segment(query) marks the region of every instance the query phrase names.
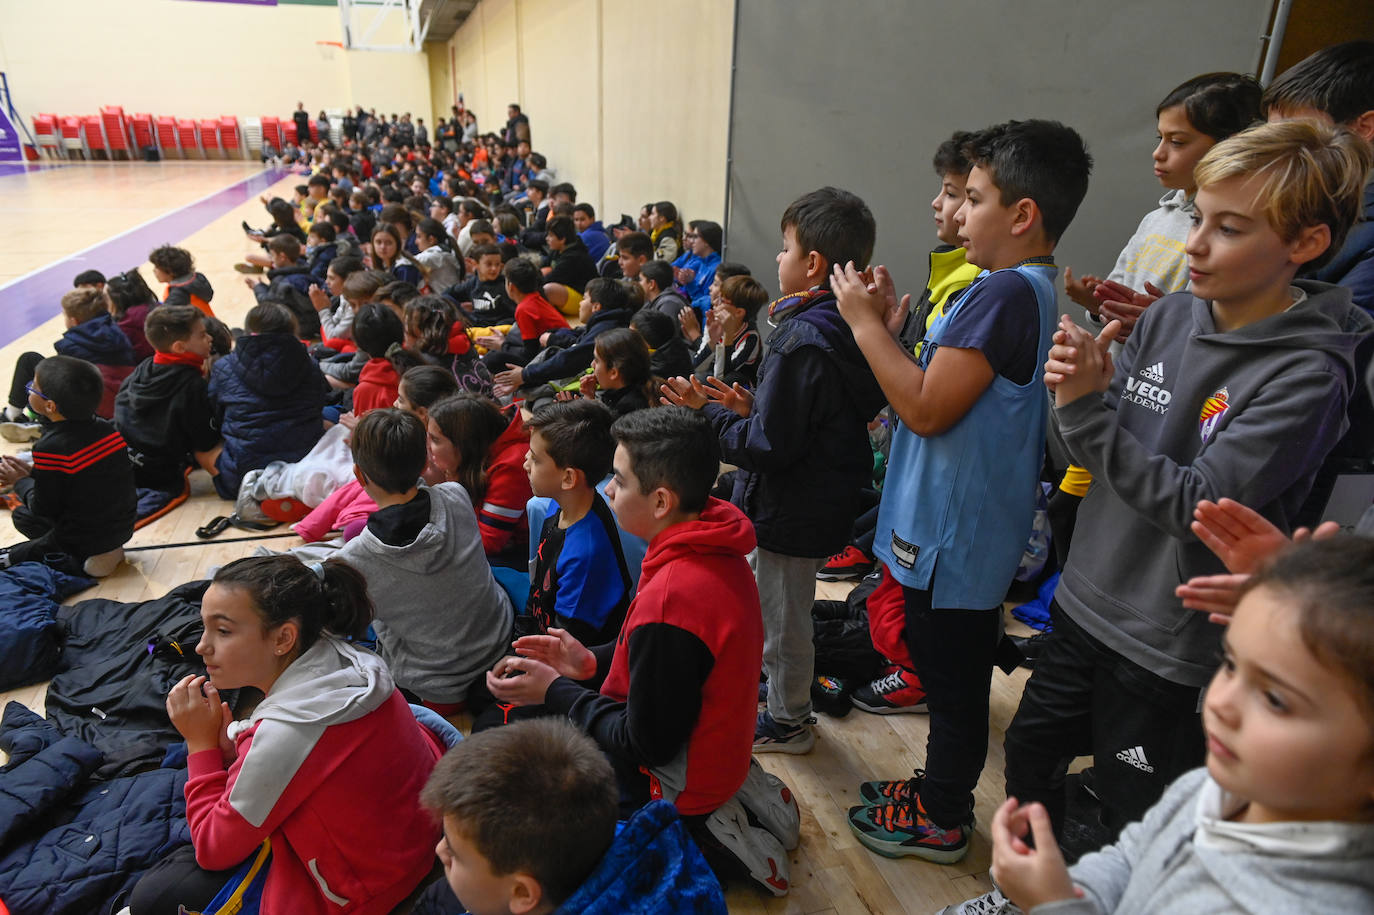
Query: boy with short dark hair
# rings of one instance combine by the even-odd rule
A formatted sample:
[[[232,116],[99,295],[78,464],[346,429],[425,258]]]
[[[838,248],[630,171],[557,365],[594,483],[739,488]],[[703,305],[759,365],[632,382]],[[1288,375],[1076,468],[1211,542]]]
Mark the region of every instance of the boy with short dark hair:
[[[402,344],[404,339],[404,325],[393,309],[383,304],[369,303],[359,310],[353,322],[353,338],[360,352],[370,357],[362,366],[357,384],[352,393],[352,412],[359,417],[376,408],[389,407],[395,403],[399,389],[399,377],[391,361],[386,354],[391,346]]]
[[[1315,52],[1278,76],[1265,91],[1261,101],[1261,109],[1269,121],[1300,117],[1313,117],[1324,122],[1346,127],[1369,142],[1374,143],[1374,41],[1360,40],[1335,45]],[[1351,290],[1354,303],[1374,314],[1374,181],[1364,188],[1362,218],[1349,232],[1343,245],[1319,268],[1312,267],[1301,274],[1306,277],[1343,286]]]
[[[470,316],[476,326],[490,326],[513,323],[515,314],[515,304],[506,293],[506,285],[502,272],[505,265],[499,248],[493,244],[478,244],[471,249],[471,258],[475,263],[475,268],[471,276],[446,290],[443,294],[454,301]]]
[[[641,232],[627,232],[617,240],[617,261],[620,271],[620,276],[624,279],[637,282],[643,266],[654,258],[654,248],[648,234]]]
[[[9,455],[0,460],[0,485],[12,485],[23,504],[11,512],[16,530],[31,539],[0,551],[0,569],[28,561],[44,562],[69,573],[105,577],[124,560],[123,545],[132,535],[135,516],[135,489],[132,469],[123,438],[110,424],[94,415],[103,394],[103,382],[96,367],[81,359],[58,355],[40,361],[29,387],[29,408],[47,421],[42,435],[34,445],[32,467]]]
[[[167,497],[163,503],[184,490],[187,466],[200,466],[213,473],[220,438],[208,394],[204,365],[214,343],[206,328],[204,315],[192,306],[162,306],[150,312],[145,322],[145,333],[156,354],[140,364],[121,387],[115,401],[114,422],[127,443],[138,488],[149,492],[140,494],[140,504],[160,493]]]
[[[507,362],[523,365],[532,360],[542,347],[540,337],[546,332],[569,328],[568,321],[541,295],[542,277],[538,268],[526,258],[515,258],[505,265],[504,272],[507,296],[518,303],[515,310],[515,323],[518,328],[522,347],[520,351],[508,354]]]
[[[842,314],[898,417],[876,527],[875,551],[904,590],[906,640],[925,694],[931,720],[924,779],[864,783],[859,792],[865,803],[849,811],[849,825],[866,847],[890,857],[911,855],[942,863],[957,862],[968,852],[974,793],[986,755],[991,674],[1002,621],[1001,604],[1018,566],[1033,519],[1043,460],[1047,406],[1037,372],[1050,345],[1056,307],[1054,250],[1086,193],[1091,160],[1079,134],[1056,121],[1009,121],[973,135],[964,146],[970,163],[965,200],[953,215],[969,261],[983,268],[980,278],[934,322],[915,357],[899,339],[910,296],[899,302],[889,273],[879,266],[869,275],[852,264],[835,266],[834,285]]]
[[[678,290],[673,281],[674,269],[667,261],[651,260],[642,265],[639,276],[639,282],[645,293],[645,303],[643,309],[659,311],[671,318],[678,325],[681,310],[690,306],[688,299]]]
[[[194,270],[194,261],[190,253],[184,249],[169,245],[162,245],[149,253],[149,262],[153,265],[155,278],[167,285],[162,305],[193,305],[210,317],[214,315],[210,305],[214,292],[207,278]]]
[[[779,297],[768,310],[776,326],[759,369],[757,391],[751,395],[740,386],[720,388],[678,376],[664,388],[667,400],[704,410],[719,435],[723,460],[739,466],[732,499],[752,520],[760,543],[754,564],[764,611],[764,666],[769,679],[768,708],[758,717],[755,751],[805,753],[815,745],[810,722],[814,656],[811,609],[815,593],[815,575],[823,562],[843,546],[859,507],[859,490],[871,480],[872,454],[866,425],[884,405],[884,396],[840,313],[830,286],[832,269],[848,263],[867,264],[876,234],[873,216],[861,198],[830,186],[800,197],[787,208],[781,219],[783,246],[778,259]]]
[[[662,800],[647,806],[617,831],[617,789],[613,770],[596,743],[565,721],[547,719],[517,723],[470,736],[439,761],[421,795],[422,804],[441,819],[443,837],[435,850],[444,867],[448,887],[472,915],[541,915],[555,910],[646,915],[726,912],[719,884],[680,824],[671,805]],[[450,895],[440,886],[426,892],[425,902],[441,900]]]
[[[717,437],[703,415],[676,407],[635,411],[617,420],[611,430],[617,441],[607,496],[621,528],[649,541],[639,587],[616,640],[589,650],[564,629],[515,641],[516,656],[504,658],[487,677],[487,686],[498,700],[519,705],[542,704],[583,726],[611,758],[621,785],[622,803],[632,809],[647,801],[652,790],[675,792],[674,803],[695,833],[709,829],[709,817],[733,799],[748,775],[763,632],[756,588],[745,557],[755,544],[750,521],[734,506],[708,496],[718,471]],[[579,683],[599,676],[606,678],[597,692]],[[753,874],[762,883],[769,877],[767,866]]]
[[[498,660],[509,644],[514,609],[505,591],[495,582],[484,554],[476,513],[465,490],[459,482],[425,486],[419,480],[427,459],[425,426],[415,415],[393,408],[373,409],[359,420],[350,439],[357,478],[378,507],[361,533],[342,547],[338,555],[367,576],[370,591],[379,597],[375,621],[379,650],[399,686],[444,715],[463,709],[470,685]]]
[[[558,505],[545,519],[536,554],[528,603],[516,621],[516,636],[546,634],[552,626],[565,630],[584,645],[599,645],[615,640],[634,589],[622,550],[614,516],[596,488],[610,470],[616,443],[610,431],[614,416],[601,402],[578,399],[541,408],[526,425],[531,437],[524,465],[534,497],[551,498]]]
[[[266,246],[271,262],[265,282],[250,276],[243,278],[258,302],[272,301],[284,305],[293,312],[300,326],[299,330],[303,337],[313,337],[321,331],[318,325],[319,317],[310,299],[310,289],[318,282],[301,256],[302,249],[299,240],[287,234],[279,234],[268,239]]]
[[[1191,578],[1224,570],[1191,528],[1197,503],[1228,498],[1252,507],[1287,534],[1323,460],[1344,431],[1350,394],[1359,381],[1354,355],[1374,326],[1346,289],[1294,276],[1329,263],[1357,216],[1371,161],[1370,145],[1347,130],[1298,119],[1250,128],[1213,146],[1196,166],[1196,218],[1187,245],[1192,290],[1162,297],[1145,312],[1115,363],[1104,354],[1120,326],[1112,321],[1096,340],[1064,316],[1045,370],[1045,383],[1054,390],[1054,413],[1069,455],[1096,480],[1080,508],[1073,545],[1055,596],[1055,625],[1006,734],[1007,794],[1046,805],[1057,830],[1063,823],[1064,758],[1091,752],[1105,825],[1114,832],[1143,814],[1177,775],[1201,762],[1204,742],[1197,709],[1219,650],[1218,629],[1179,602],[1176,590]]]
[[[338,252],[337,231],[331,216],[329,219],[316,220],[307,236],[306,259],[306,268],[317,283],[322,284],[326,282],[328,266]],[[302,291],[308,292],[308,288]]]

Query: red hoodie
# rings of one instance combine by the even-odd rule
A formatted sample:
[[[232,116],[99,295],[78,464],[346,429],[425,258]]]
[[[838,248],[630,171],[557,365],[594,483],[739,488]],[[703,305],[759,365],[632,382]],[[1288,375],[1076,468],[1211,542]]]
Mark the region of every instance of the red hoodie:
[[[379,657],[324,636],[282,674],[236,738],[237,757],[227,771],[219,748],[191,754],[185,791],[188,823],[197,864],[212,871],[234,867],[254,853],[264,839],[271,839],[272,857],[262,899],[262,915],[334,915],[338,913],[385,915],[410,893],[431,868],[438,829],[419,804],[419,793],[443,750],[435,737],[417,722]]]
[[[504,556],[518,556],[518,568],[527,563],[528,531],[526,504],[533,495],[523,464],[530,440],[517,407],[507,428],[491,447],[487,469],[487,487],[477,513],[484,551],[489,559]]]
[[[758,678],[762,660],[763,630],[757,587],[745,557],[756,545],[752,524],[735,505],[712,498],[698,519],[662,530],[648,545],[636,596],[630,606],[612,654],[608,673],[598,695],[565,678],[555,681],[546,696],[546,706],[567,713],[615,757],[633,760],[645,769],[671,769],[682,786],[674,801],[682,815],[711,813],[737,792],[748,774],[755,728]]]
[[[390,361],[385,358],[371,358],[362,368],[358,383],[353,392],[353,413],[359,418],[371,409],[393,407],[398,395],[399,377]]]

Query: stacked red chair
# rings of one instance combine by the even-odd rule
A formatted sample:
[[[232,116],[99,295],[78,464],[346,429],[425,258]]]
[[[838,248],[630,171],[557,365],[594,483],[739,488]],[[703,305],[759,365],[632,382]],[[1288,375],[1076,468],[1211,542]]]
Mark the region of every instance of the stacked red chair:
[[[35,116],[33,120],[35,140],[39,148],[47,152],[51,158],[61,155],[61,140],[58,128],[58,117],[54,114],[40,114]]]
[[[169,116],[156,117],[156,128],[157,144],[160,148],[164,157],[178,152],[176,119]]]
[[[189,119],[183,119],[177,118],[176,123],[178,141],[184,158],[190,158],[191,152],[200,150],[197,135],[196,121]]]
[[[87,147],[93,154],[98,151],[103,158],[109,158],[109,150],[103,132],[101,116],[95,115],[89,115],[82,118],[85,143]]]
[[[238,118],[232,116],[221,116],[218,123],[218,129],[219,143],[224,152],[226,157],[240,157],[242,145],[239,130]]]
[[[153,116],[148,113],[136,113],[130,117],[129,121],[135,145],[139,150],[155,145],[154,124]]]
[[[299,144],[298,133],[294,120],[288,119],[281,122],[281,126],[284,134],[284,142],[287,144]]]
[[[264,116],[261,120],[263,142],[270,145],[279,152],[283,148],[280,119],[272,116]]]
[[[72,116],[63,116],[59,122],[63,148],[68,154],[79,153],[85,158],[85,148],[81,138],[81,123],[79,118]]]
[[[318,143],[319,139],[319,130],[316,120],[310,118],[309,123],[309,130],[310,138],[313,143]]]
[[[219,140],[219,121],[215,119],[202,119],[200,123],[200,138],[205,157],[209,158],[212,150],[218,153],[220,147]]]
[[[121,154],[126,158],[130,158],[129,136],[123,109],[118,106],[106,106],[101,108],[101,116],[107,145],[112,159],[117,154]]]

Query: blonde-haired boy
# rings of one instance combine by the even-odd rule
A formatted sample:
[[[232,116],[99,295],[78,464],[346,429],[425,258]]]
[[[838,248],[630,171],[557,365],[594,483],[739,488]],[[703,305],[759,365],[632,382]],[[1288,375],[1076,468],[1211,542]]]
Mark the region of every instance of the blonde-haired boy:
[[[1072,460],[1090,471],[1096,481],[1080,508],[1075,538],[1055,600],[1056,630],[1038,661],[1006,738],[1007,793],[1023,802],[1045,802],[1057,830],[1062,829],[1064,764],[1071,756],[1092,753],[1106,825],[1114,831],[1143,814],[1176,776],[1202,762],[1204,746],[1198,713],[1200,695],[1215,668],[1220,629],[1181,604],[1174,589],[1193,576],[1222,572],[1218,560],[1189,530],[1198,501],[1235,498],[1288,532],[1325,456],[1346,430],[1346,405],[1356,384],[1355,350],[1374,325],[1343,287],[1294,278],[1300,269],[1332,256],[1356,217],[1371,158],[1370,146],[1348,131],[1305,121],[1259,125],[1215,145],[1197,167],[1196,215],[1186,247],[1192,290],[1163,297],[1144,315],[1114,365],[1107,348],[1119,329],[1114,321],[1095,339],[1065,315],[1046,365],[1045,381],[1054,393],[1056,418]]]

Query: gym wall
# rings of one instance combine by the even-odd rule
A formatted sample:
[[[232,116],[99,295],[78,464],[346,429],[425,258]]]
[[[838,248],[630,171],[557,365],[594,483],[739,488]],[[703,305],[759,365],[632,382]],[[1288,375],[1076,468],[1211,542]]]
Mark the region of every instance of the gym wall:
[[[1049,118],[1065,122],[1082,133],[1096,162],[1087,196],[1059,248],[1057,263],[1105,276],[1141,218],[1164,193],[1153,177],[1150,154],[1156,144],[1155,107],[1168,91],[1189,77],[1211,71],[1257,72],[1260,41],[1272,0],[1158,0],[1149,4],[1084,0],[1040,0],[1034,3],[974,0],[954,4],[881,0],[836,4],[827,0],[740,0],[733,104],[727,259],[745,262],[776,292],[772,262],[779,245],[778,219],[788,203],[802,193],[830,183],[860,194],[874,211],[878,226],[875,262],[889,265],[900,290],[918,292],[927,277],[927,253],[935,243],[929,205],[938,185],[930,162],[935,148],[956,129],[971,129],[1012,118]]]
[[[121,105],[127,113],[143,111],[187,117],[286,115],[303,101],[313,118],[322,109],[361,104],[387,113],[407,111],[430,120],[430,81],[425,54],[347,51],[315,42],[342,40],[338,5],[281,0],[275,5],[179,0],[0,0],[0,71],[5,71],[21,113],[96,114],[103,105]],[[399,41],[399,25],[395,33],[376,36],[378,44]]]
[[[545,154],[560,180],[571,180],[602,217],[613,222],[622,212],[637,215],[640,205],[660,198],[674,201],[687,218],[721,219],[723,214],[733,8],[732,0],[482,0],[449,43],[453,71],[446,96],[433,98],[436,111],[444,114],[459,91],[484,133],[504,128],[507,104],[518,101],[530,119],[534,150]]]

